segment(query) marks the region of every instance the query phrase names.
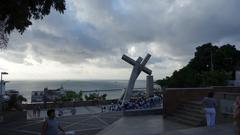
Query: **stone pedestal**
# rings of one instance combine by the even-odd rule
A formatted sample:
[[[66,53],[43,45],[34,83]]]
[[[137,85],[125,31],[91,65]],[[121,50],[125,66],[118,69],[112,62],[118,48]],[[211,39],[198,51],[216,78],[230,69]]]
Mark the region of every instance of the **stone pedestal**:
[[[146,92],[148,97],[150,97],[154,95],[154,91],[153,88],[154,90],[153,85],[153,76],[152,75],[148,75],[146,79]]]

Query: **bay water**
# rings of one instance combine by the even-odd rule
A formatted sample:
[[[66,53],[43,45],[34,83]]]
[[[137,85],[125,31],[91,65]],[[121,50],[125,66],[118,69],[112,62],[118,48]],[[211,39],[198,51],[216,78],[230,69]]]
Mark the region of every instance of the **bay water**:
[[[16,90],[27,99],[29,104],[31,101],[31,92],[34,91],[41,91],[45,88],[54,89],[60,88],[62,86],[67,90],[72,90],[77,92],[82,91],[84,91],[83,95],[88,94],[92,91],[98,90],[98,93],[102,94],[105,93],[107,94],[107,99],[115,99],[120,97],[122,92],[121,90],[127,87],[128,83],[128,80],[46,80],[48,81],[42,80],[38,80],[31,81],[33,80],[28,80],[24,81],[22,80],[20,81],[10,81],[10,82],[6,84],[6,90]],[[135,84],[135,88],[146,88],[146,81],[144,80],[137,80]],[[112,89],[116,89],[117,90],[112,90]],[[103,90],[102,92],[100,91]]]

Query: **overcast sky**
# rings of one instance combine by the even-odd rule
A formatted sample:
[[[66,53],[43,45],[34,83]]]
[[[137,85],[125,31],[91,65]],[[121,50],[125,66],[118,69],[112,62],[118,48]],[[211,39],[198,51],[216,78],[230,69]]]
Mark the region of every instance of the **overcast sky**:
[[[29,79],[40,80],[69,79],[128,79],[132,70],[132,66],[121,60],[121,56],[125,54],[135,59],[139,56],[144,57],[149,52],[152,56],[146,66],[152,70],[155,79],[160,79],[172,74],[173,71],[182,68],[193,57],[196,47],[205,43],[211,42],[217,45],[221,45],[229,43],[235,45],[240,50],[240,17],[239,0],[141,0],[66,0],[67,8],[64,14],[60,14],[52,10],[50,15],[39,21],[34,21],[33,25],[27,29],[22,36],[16,32],[11,34],[8,49],[0,51],[0,71],[8,71],[9,75],[3,77],[10,80]],[[146,73],[141,73],[140,79],[145,79]]]

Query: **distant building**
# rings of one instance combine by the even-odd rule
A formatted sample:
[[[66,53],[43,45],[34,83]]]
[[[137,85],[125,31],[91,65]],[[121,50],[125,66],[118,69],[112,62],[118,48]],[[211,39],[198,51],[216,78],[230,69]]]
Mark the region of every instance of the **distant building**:
[[[65,93],[65,91],[62,85],[61,87],[56,89],[52,89],[44,88],[44,90],[42,91],[32,91],[31,102],[52,102],[56,100],[58,98],[64,95]]]
[[[44,94],[47,98],[47,101],[54,101],[58,98],[64,95],[65,93],[64,89],[62,88],[64,87],[61,87],[57,89],[52,89],[44,88]]]
[[[16,90],[9,90],[5,91],[5,94],[9,96],[15,95],[19,95],[19,92]]]
[[[228,83],[229,85],[236,86],[240,86],[240,71],[235,71],[235,80],[229,80]]]
[[[234,86],[240,86],[240,71],[236,71],[235,73],[235,77]]]
[[[31,100],[31,102],[43,102],[44,92],[45,91],[32,91]]]

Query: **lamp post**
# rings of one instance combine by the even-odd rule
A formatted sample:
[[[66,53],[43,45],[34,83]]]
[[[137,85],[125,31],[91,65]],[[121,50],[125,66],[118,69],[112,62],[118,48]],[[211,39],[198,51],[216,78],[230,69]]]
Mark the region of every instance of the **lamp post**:
[[[8,75],[8,73],[6,72],[1,72],[1,93],[0,94],[3,95],[3,83],[4,85],[2,77],[4,75]]]

